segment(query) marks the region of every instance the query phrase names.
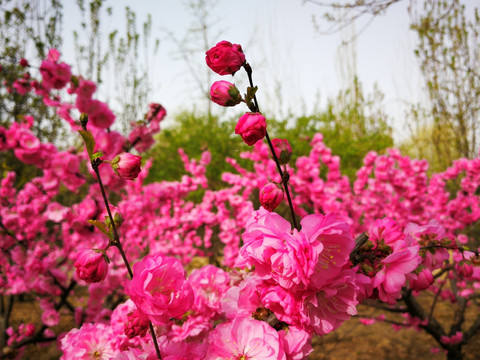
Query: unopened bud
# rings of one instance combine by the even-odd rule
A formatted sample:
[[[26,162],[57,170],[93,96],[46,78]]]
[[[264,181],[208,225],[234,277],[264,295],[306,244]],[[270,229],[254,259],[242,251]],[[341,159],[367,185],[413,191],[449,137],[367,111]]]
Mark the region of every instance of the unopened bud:
[[[216,103],[222,106],[234,106],[240,103],[242,99],[241,95],[239,91],[234,84],[227,81],[218,81],[212,84],[210,92],[211,100]]]
[[[289,143],[286,139],[279,139],[277,138],[272,140],[272,142],[276,156],[279,161],[280,164],[283,165],[287,164],[290,160],[292,155],[292,149]]]
[[[133,180],[137,177],[141,170],[140,166],[141,164],[141,156],[134,155],[129,153],[123,153],[116,156],[111,162],[112,168],[118,176],[124,179],[129,180]]]
[[[268,183],[260,190],[259,199],[261,204],[267,211],[272,211],[280,204],[283,199],[284,195],[283,189],[278,185],[274,183]]]

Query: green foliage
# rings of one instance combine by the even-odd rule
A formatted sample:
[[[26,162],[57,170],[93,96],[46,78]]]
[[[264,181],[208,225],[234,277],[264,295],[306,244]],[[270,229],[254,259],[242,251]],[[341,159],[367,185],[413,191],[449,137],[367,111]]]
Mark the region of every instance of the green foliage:
[[[381,95],[377,92],[369,99],[365,99],[358,81],[354,79],[352,88],[343,92],[334,100],[330,101],[325,110],[312,115],[300,117],[289,122],[267,119],[267,127],[271,137],[287,138],[292,146],[293,152],[291,164],[300,156],[308,155],[311,149],[310,142],[316,132],[322,132],[326,145],[332,148],[332,153],[341,156],[343,173],[353,179],[357,170],[361,167],[363,158],[368,151],[373,150],[380,152],[386,148],[393,146],[391,131],[381,110]],[[220,122],[215,118],[193,112],[183,112],[176,117],[174,124],[163,130],[157,137],[157,143],[145,156],[155,160],[147,180],[151,181],[179,179],[185,172],[177,149],[182,147],[190,157],[199,159],[203,150],[210,150],[213,162],[206,168],[210,187],[217,189],[222,187],[221,173],[233,170],[225,161],[226,157],[234,158],[243,166],[249,166],[249,162],[240,158],[239,153],[251,149],[233,132],[238,116],[229,121]]]
[[[155,146],[147,152],[146,157],[154,160],[153,164],[148,177],[147,181],[177,180],[186,173],[177,149],[182,148],[190,158],[199,159],[203,151],[210,151],[212,159],[207,168],[207,176],[210,188],[217,189],[222,187],[221,173],[233,170],[231,166],[224,161],[227,156],[237,159],[244,167],[249,163],[239,158],[239,153],[248,149],[240,137],[233,133],[237,118],[231,121],[219,122],[217,118],[195,112],[183,112],[176,116],[173,125],[164,129],[157,135]]]
[[[417,126],[413,135],[413,139],[420,139],[429,133],[432,151],[431,158],[438,168],[434,170],[442,170],[449,166],[454,158],[463,157],[473,158],[477,154],[479,146],[478,137],[480,109],[478,105],[480,101],[480,63],[478,52],[480,45],[480,19],[477,8],[471,17],[467,17],[464,5],[458,0],[427,0],[422,2],[423,8],[416,16],[413,21],[411,27],[417,33],[419,41],[415,53],[420,63],[420,68],[424,78],[426,90],[430,101],[423,108],[415,107],[412,112],[413,118]],[[412,145],[419,144],[414,140]]]
[[[19,1],[5,0],[0,2],[2,9],[0,16],[0,63],[2,67],[0,74],[0,82],[5,85],[0,90],[0,126],[9,127],[12,122],[22,122],[25,115],[32,115],[35,120],[32,130],[42,141],[57,142],[65,136],[65,127],[61,126],[61,121],[56,114],[54,109],[48,107],[43,103],[43,99],[32,92],[25,95],[20,95],[11,87],[14,81],[23,76],[30,70],[19,66],[19,62],[22,57],[28,57],[32,66],[39,67],[42,60],[50,48],[58,48],[61,44],[60,30],[62,19],[62,3],[56,0],[45,1],[39,6],[40,1]]]
[[[84,0],[77,0],[77,5],[79,9],[82,21],[80,25],[80,30],[74,31],[74,40],[76,52],[77,66],[81,75],[96,82],[108,94],[113,94],[112,98],[102,99],[107,101],[116,111],[117,116],[116,125],[120,127],[119,131],[126,132],[130,126],[130,122],[140,119],[147,108],[152,90],[152,84],[151,79],[159,43],[158,39],[152,40],[152,18],[150,14],[141,25],[141,30],[137,30],[137,17],[135,12],[127,6],[125,10],[126,26],[123,32],[116,29],[108,33],[108,50],[103,49],[104,39],[102,33],[102,27],[101,16],[112,16],[112,7],[104,8],[105,0],[91,0],[87,9]]]
[[[323,133],[325,144],[332,149],[332,154],[341,156],[341,171],[353,180],[357,171],[363,164],[363,158],[371,149],[379,152],[394,145],[391,130],[387,123],[387,119],[381,108],[382,96],[377,90],[368,100],[364,97],[361,85],[354,77],[351,89],[341,92],[335,100],[330,100],[325,110],[320,111],[312,115],[296,118],[292,126],[287,121],[275,122],[270,127],[273,137],[285,138],[290,142],[293,152],[292,161],[301,156],[307,155],[311,148],[309,144],[315,133]]]

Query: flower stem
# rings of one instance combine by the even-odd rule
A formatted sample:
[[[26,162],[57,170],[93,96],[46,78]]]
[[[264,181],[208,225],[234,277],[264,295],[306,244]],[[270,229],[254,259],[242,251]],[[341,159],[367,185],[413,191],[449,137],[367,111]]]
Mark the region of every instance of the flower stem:
[[[112,228],[114,237],[114,240],[111,240],[109,245],[114,246],[118,249],[127,268],[131,280],[133,277],[133,272],[127,258],[124,250],[121,244],[115,223],[114,219],[111,212],[108,199],[103,185],[99,171],[99,166],[102,162],[102,160],[98,158],[91,161],[92,167],[97,177],[97,180],[99,184],[104,202],[105,204]],[[158,359],[161,359],[161,356],[156,337],[155,331],[150,320],[149,326],[152,338]]]
[[[277,170],[280,175],[287,199],[289,206],[291,214],[293,226],[298,230],[301,230],[297,221],[291,197],[289,190],[288,183],[289,179],[289,175],[288,171],[282,171],[279,161],[274,150],[273,145],[269,136],[268,131],[266,131],[266,138],[273,158],[276,164]],[[254,87],[252,75],[252,68],[246,61],[243,66],[248,76],[250,87]],[[256,95],[254,95],[253,99],[256,112],[260,112]]]

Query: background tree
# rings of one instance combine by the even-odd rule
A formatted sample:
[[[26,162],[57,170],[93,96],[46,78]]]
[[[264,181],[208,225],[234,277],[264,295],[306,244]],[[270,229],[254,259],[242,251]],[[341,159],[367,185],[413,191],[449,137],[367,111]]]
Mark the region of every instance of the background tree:
[[[475,9],[473,19],[468,19],[465,12],[465,6],[459,0],[443,1],[426,0],[423,4],[423,12],[412,10],[412,28],[418,35],[419,41],[415,53],[420,63],[420,67],[424,78],[429,101],[425,112],[426,116],[424,120],[433,125],[431,129],[431,140],[435,150],[434,154],[436,162],[443,168],[449,165],[453,159],[460,157],[472,158],[477,155],[479,146],[478,137],[479,124],[478,119],[480,112],[480,64],[479,55],[480,43],[479,39],[480,21],[477,9]],[[417,111],[414,115],[415,120],[422,121],[421,117]]]
[[[80,11],[82,19],[79,30],[74,31],[74,39],[77,56],[77,66],[81,74],[101,85],[99,91],[102,97],[113,105],[119,118],[120,131],[126,132],[131,122],[141,119],[146,111],[148,103],[155,100],[149,97],[153,89],[152,79],[154,75],[154,69],[152,65],[156,60],[160,42],[158,38],[152,38],[152,18],[150,14],[141,25],[141,30],[138,29],[136,13],[129,7],[125,7],[126,26],[123,33],[118,29],[111,30],[105,38],[101,32],[106,30],[102,27],[101,16],[112,16],[112,7],[105,7],[105,0],[93,0],[86,4],[84,0],[77,0],[77,5]]]

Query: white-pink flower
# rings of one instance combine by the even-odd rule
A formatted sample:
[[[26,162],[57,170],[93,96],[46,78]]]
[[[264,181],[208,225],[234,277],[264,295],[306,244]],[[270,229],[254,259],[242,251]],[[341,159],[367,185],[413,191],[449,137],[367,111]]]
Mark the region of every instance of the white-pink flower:
[[[108,360],[113,358],[116,352],[113,346],[115,340],[111,328],[103,324],[99,323],[92,324],[90,323],[86,323],[79,329],[72,329],[61,339],[61,349],[63,353],[61,360]]]
[[[286,360],[285,353],[277,331],[264,322],[247,317],[237,317],[233,321],[220,324],[210,334],[208,340],[208,348],[205,360],[235,359],[262,360]]]

